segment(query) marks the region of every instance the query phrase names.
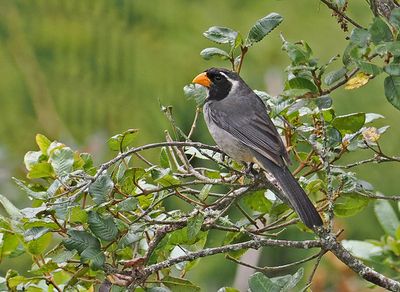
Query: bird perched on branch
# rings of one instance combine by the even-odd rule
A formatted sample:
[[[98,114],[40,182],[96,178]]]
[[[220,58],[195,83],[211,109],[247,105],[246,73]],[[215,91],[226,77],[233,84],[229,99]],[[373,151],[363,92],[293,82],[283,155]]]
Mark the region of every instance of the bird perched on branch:
[[[274,177],[282,190],[286,200],[297,213],[302,221],[310,228],[323,225],[320,215],[306,194],[288,168],[289,157],[282,140],[268,114],[265,105],[258,95],[245,83],[237,73],[226,69],[216,68],[211,68],[196,76],[191,82],[205,86],[208,90],[208,95],[203,110],[205,120],[211,135],[222,151],[237,161],[255,163]]]

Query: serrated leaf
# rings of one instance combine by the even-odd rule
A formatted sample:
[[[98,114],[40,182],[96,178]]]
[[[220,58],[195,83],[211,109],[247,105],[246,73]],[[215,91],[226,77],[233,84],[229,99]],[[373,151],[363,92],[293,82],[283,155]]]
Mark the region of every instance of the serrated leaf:
[[[389,20],[390,24],[393,25],[398,31],[400,28],[400,8],[395,8],[391,10]]]
[[[63,176],[68,174],[72,172],[73,168],[74,160],[74,152],[68,147],[62,147],[64,148],[55,149],[52,153],[49,160],[53,169],[58,176]]]
[[[169,276],[165,276],[161,281],[164,285],[170,289],[175,292],[201,292],[200,287],[199,287],[195,285],[191,282],[187,280],[180,278],[176,278]]]
[[[346,249],[352,254],[356,257],[365,260],[372,260],[377,257],[381,256],[384,250],[380,247],[368,242],[355,240],[342,240],[341,242],[344,248]]]
[[[98,179],[92,183],[89,188],[89,193],[92,197],[94,202],[97,204],[101,204],[107,201],[107,198],[113,189],[114,185],[114,184],[109,175],[105,173],[96,178]]]
[[[116,238],[117,234],[118,234],[118,230],[112,217],[107,217],[105,218],[99,215],[97,212],[93,211],[89,211],[88,218],[89,227],[95,236],[103,240],[110,241],[111,241]]]
[[[353,216],[360,212],[367,206],[369,202],[368,198],[355,194],[342,194],[339,199],[335,202],[334,208],[334,212],[336,216],[341,217],[348,217]]]
[[[400,56],[400,41],[395,41],[393,42],[387,42],[376,46],[375,49],[376,53],[383,55],[387,54],[389,51],[394,57]]]
[[[151,174],[154,181],[155,182],[160,184],[163,186],[179,185],[180,183],[179,179],[170,174],[170,169],[157,169],[155,168],[151,170]]]
[[[214,27],[211,27],[206,31],[203,34],[206,38],[212,41],[220,44],[225,43],[229,43],[234,44],[237,37],[237,32],[229,28],[217,26],[212,26]]]
[[[369,27],[369,31],[371,34],[371,39],[374,44],[378,44],[382,42],[388,42],[392,40],[393,38],[391,31],[389,27],[384,20],[380,17],[375,17],[373,22],[370,28]]]
[[[347,81],[345,85],[345,89],[350,90],[359,88],[367,84],[370,78],[370,76],[362,72],[359,72],[353,77]]]
[[[225,51],[221,49],[213,47],[209,47],[211,48],[206,48],[201,51],[200,54],[201,57],[206,60],[209,60],[214,57],[218,57],[222,59],[222,60],[226,60],[229,59],[229,54]]]
[[[187,231],[187,235],[189,240],[194,240],[197,235],[200,231],[203,223],[204,221],[204,216],[202,213],[198,213],[198,214],[188,219]]]
[[[251,28],[248,34],[246,41],[246,46],[251,46],[255,43],[260,41],[273,30],[283,21],[283,17],[280,15],[276,13],[270,13],[270,14],[258,20],[257,21]]]
[[[281,287],[281,291],[292,291],[292,288],[294,288],[304,276],[304,270],[303,268],[299,268],[297,272],[295,274],[291,275],[290,274],[278,277],[275,277],[270,280]]]
[[[374,205],[374,210],[378,220],[380,224],[386,233],[394,237],[395,237],[396,231],[399,227],[400,226],[400,222],[393,208],[389,202],[385,200],[377,200]]]
[[[365,113],[354,113],[346,115],[338,116],[333,119],[332,124],[342,135],[354,133],[361,129],[362,127],[365,123]]]
[[[325,84],[329,86],[335,83],[345,76],[347,72],[347,70],[344,66],[343,68],[327,73],[324,79]]]
[[[384,87],[385,95],[388,101],[396,108],[400,110],[400,77],[396,76],[389,76],[385,78],[384,83]]]
[[[89,233],[85,231],[75,230],[69,230],[67,233],[69,237],[69,238],[63,240],[63,245],[69,250],[74,250],[74,249],[78,251],[78,253],[82,253],[86,248],[91,247],[96,248],[100,248],[100,244],[99,240]]]
[[[19,209],[12,203],[8,200],[8,198],[0,194],[0,205],[1,203],[4,209],[11,218],[16,220],[20,220],[23,216]]]
[[[102,268],[105,262],[105,256],[103,252],[101,251],[99,247],[87,247],[81,254],[81,261],[84,263],[89,263],[90,267],[94,270],[97,270]]]
[[[183,88],[185,96],[189,99],[193,99],[199,106],[203,105],[207,97],[207,90],[204,86],[197,84],[191,84],[184,86],[184,88]]]
[[[133,243],[143,238],[144,225],[140,224],[132,224],[129,228],[127,233],[123,236],[119,242],[118,241],[119,246],[124,247],[129,246]]]

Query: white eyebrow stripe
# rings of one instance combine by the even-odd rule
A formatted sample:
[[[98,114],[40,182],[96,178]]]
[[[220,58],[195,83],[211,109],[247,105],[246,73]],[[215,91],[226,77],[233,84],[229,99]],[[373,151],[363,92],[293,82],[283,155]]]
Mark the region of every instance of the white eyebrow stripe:
[[[223,72],[220,72],[220,74],[224,76],[227,80],[231,82],[232,86],[231,91],[230,89],[230,93],[234,92],[236,91],[238,86],[239,86],[239,82],[236,80],[234,80],[227,76],[228,75]]]

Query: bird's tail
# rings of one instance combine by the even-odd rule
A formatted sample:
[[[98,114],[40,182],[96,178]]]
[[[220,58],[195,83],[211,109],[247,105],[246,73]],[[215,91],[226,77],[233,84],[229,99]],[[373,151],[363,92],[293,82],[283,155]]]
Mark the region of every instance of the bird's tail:
[[[285,197],[292,207],[296,212],[307,227],[313,229],[314,226],[319,226],[323,225],[322,220],[318,212],[309,198],[286,166],[280,167],[267,158],[256,152],[256,157],[257,161],[261,164],[260,166],[273,175],[286,196]]]

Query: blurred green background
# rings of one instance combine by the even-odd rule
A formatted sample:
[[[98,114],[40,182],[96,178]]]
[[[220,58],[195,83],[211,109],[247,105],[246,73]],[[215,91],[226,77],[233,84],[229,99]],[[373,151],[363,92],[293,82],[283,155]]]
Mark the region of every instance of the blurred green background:
[[[229,65],[216,61],[203,61],[198,54],[204,47],[214,46],[201,35],[209,27],[215,25],[231,27],[245,33],[256,20],[272,12],[278,12],[285,20],[268,38],[251,49],[244,64],[242,75],[252,88],[268,91],[265,80],[272,73],[284,79],[284,70],[289,62],[281,47],[280,32],[290,41],[306,40],[321,61],[326,61],[344,50],[348,33],[343,32],[326,7],[317,0],[267,0],[263,1],[213,0],[192,1],[186,0],[94,0],[90,1],[74,0],[63,1],[49,0],[24,1],[20,0],[0,0],[0,191],[21,207],[30,204],[25,197],[11,182],[10,176],[24,177],[23,153],[35,148],[34,137],[36,133],[42,133],[81,150],[95,153],[98,164],[113,155],[107,150],[106,139],[129,128],[137,128],[141,130],[137,143],[141,144],[163,140],[163,130],[169,126],[158,104],[172,105],[179,125],[186,130],[190,127],[195,108],[194,102],[185,100],[182,89],[198,73],[211,66]],[[383,92],[383,77],[378,77],[362,88],[352,91],[338,90],[332,95],[338,115],[361,111],[378,113],[387,117],[377,125],[391,124],[389,132],[382,142],[386,152],[391,155],[400,154],[400,113],[386,102]],[[190,275],[211,291],[233,281],[236,266],[232,264],[215,257],[206,261]],[[379,164],[355,169],[361,178],[371,182],[381,192],[388,195],[398,192],[399,166],[394,164]],[[349,222],[340,219],[340,225],[346,229],[346,236],[354,239],[379,238],[381,231],[370,207]],[[350,2],[349,14],[367,27],[371,18],[366,2],[361,0]],[[194,139],[208,143],[212,143],[202,119]],[[274,257],[284,262],[290,254],[283,255],[274,251]],[[8,268],[3,264],[0,269],[2,273]],[[361,158],[361,154],[348,159]],[[272,257],[266,251],[265,258]]]

